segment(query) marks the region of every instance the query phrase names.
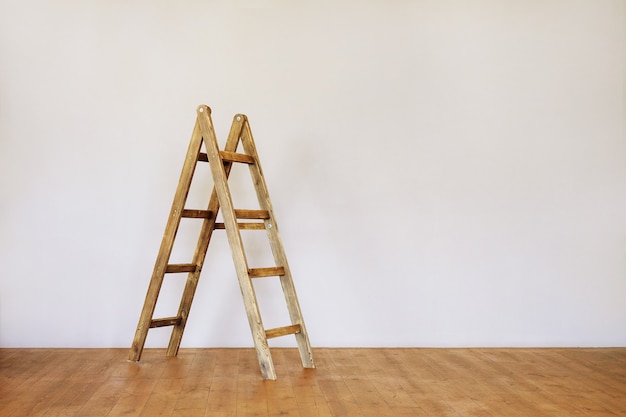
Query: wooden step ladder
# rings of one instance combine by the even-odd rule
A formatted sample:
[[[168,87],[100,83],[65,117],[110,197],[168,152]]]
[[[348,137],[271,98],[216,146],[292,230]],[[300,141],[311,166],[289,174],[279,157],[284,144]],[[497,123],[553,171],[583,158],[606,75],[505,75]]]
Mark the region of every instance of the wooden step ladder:
[[[197,118],[176,192],[128,359],[132,361],[140,360],[149,328],[173,326],[166,356],[177,355],[211,237],[214,229],[225,229],[233,259],[262,374],[265,379],[277,379],[267,339],[291,334],[295,335],[302,363],[305,368],[314,368],[311,347],[272,207],[247,117],[241,114],[235,116],[223,151],[219,150],[209,107],[201,104],[197,109]],[[286,326],[267,330],[263,326],[252,279],[272,276],[279,277],[292,324]],[[228,179],[233,163],[243,163],[249,166],[260,209],[256,210],[234,209]],[[202,220],[201,229],[192,262],[188,264],[170,264],[169,259],[182,217]],[[152,319],[165,274],[188,273],[177,316]],[[276,266],[260,268],[249,268],[241,236],[240,229],[266,231]],[[214,184],[207,210],[186,210],[185,205],[197,162],[209,162]],[[223,223],[215,222],[221,207]],[[240,141],[243,146],[244,153],[236,153]],[[238,222],[238,219],[256,220],[253,222]],[[201,152],[203,142],[207,153]]]

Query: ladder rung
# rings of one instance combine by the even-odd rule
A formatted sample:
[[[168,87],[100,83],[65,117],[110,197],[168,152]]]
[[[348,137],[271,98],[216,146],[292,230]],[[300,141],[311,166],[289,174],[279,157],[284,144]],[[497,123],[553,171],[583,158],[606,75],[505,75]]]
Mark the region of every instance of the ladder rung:
[[[247,223],[237,223],[240,230],[265,230],[265,224],[263,223],[253,223],[249,222]],[[225,227],[224,223],[215,223],[215,229],[225,229]]]
[[[248,269],[248,273],[250,278],[255,278],[275,276],[281,276],[285,275],[285,270],[282,266],[280,267],[256,268],[252,268]]]
[[[197,268],[198,268],[197,265],[193,264],[168,264],[165,271],[167,273],[175,273],[192,272],[196,272]]]
[[[220,155],[223,161],[236,162],[251,164],[254,164],[254,158],[250,155],[232,152],[226,151],[220,151]]]
[[[233,162],[237,162],[250,164],[254,164],[255,162],[254,158],[250,155],[232,152],[226,151],[219,151],[221,157],[223,161]],[[197,160],[203,162],[208,162],[208,155],[205,153],[199,153]]]
[[[151,320],[150,324],[150,328],[154,328],[161,327],[177,325],[181,322],[181,318],[179,317],[170,317],[166,318],[162,318],[156,319]]]
[[[238,209],[234,210],[236,218],[241,219],[269,219],[269,212],[266,210],[256,210]]]
[[[185,209],[181,212],[182,217],[189,218],[200,218],[211,219],[213,216],[213,212],[208,210],[199,210],[189,209]]]
[[[301,333],[301,327],[298,323],[294,325],[287,326],[266,330],[265,333],[267,338],[273,338],[291,334],[296,334]]]

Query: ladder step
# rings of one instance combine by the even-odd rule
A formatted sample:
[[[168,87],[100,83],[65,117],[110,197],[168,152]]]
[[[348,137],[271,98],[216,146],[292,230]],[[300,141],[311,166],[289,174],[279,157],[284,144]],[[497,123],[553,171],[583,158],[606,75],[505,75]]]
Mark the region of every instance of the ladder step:
[[[155,319],[151,320],[150,324],[150,328],[155,328],[159,327],[172,326],[180,324],[182,318],[178,317],[169,317],[167,318],[163,318]]]
[[[185,209],[181,211],[181,216],[185,218],[200,218],[211,219],[213,216],[213,212],[208,210],[201,210]]]
[[[265,230],[265,224],[263,223],[237,223],[240,230]],[[224,223],[215,223],[214,229],[225,229],[225,227]]]
[[[175,273],[192,272],[196,272],[198,266],[194,264],[168,264],[165,270],[165,273]]]
[[[287,326],[271,329],[265,331],[266,338],[273,338],[287,335],[292,334],[297,334],[302,332],[300,324],[293,325]]]
[[[256,210],[238,209],[234,210],[236,218],[241,219],[269,219],[269,212],[266,210]]]
[[[208,155],[205,153],[199,153],[197,161],[205,162],[209,162],[208,159]]]
[[[223,161],[233,162],[237,162],[250,164],[254,164],[255,162],[253,157],[249,155],[226,151],[219,151],[220,155]]]
[[[270,277],[273,276],[281,276],[285,275],[285,270],[283,266],[279,267],[255,268],[248,269],[248,273],[250,278]]]

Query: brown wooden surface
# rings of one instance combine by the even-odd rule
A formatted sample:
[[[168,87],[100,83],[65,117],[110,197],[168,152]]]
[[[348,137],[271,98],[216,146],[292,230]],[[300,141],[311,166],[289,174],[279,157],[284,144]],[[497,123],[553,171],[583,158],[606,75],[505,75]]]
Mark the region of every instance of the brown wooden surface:
[[[150,324],[150,328],[154,328],[172,326],[176,325],[180,322],[181,318],[179,317],[166,317],[164,318],[159,318],[151,320]]]
[[[214,229],[225,229],[238,277],[262,375],[267,379],[277,379],[267,340],[268,333],[272,338],[295,333],[303,366],[310,368],[314,367],[311,348],[282,245],[280,241],[267,190],[246,115],[235,115],[224,150],[220,151],[213,125],[210,108],[204,104],[197,107],[197,118],[167,225],[129,355],[130,361],[138,361],[141,357],[148,330],[155,327],[173,326],[166,356],[176,356],[179,348],[210,240]],[[279,275],[292,324],[284,328],[265,331],[251,278]],[[248,164],[258,199],[262,210],[234,209],[228,183],[229,174],[234,161]],[[267,230],[274,258],[283,266],[249,269],[239,229],[258,230]],[[204,219],[191,264],[167,264],[182,217]],[[188,273],[178,312],[175,317],[152,319],[165,273]],[[184,209],[197,161],[209,161],[214,184],[207,210]],[[248,219],[263,220],[262,223],[239,223],[236,219]],[[247,154],[235,153],[241,140]],[[217,215],[222,207],[223,223],[216,223]],[[203,143],[207,153],[200,152]],[[298,328],[297,332],[284,330]]]
[[[228,175],[225,168],[231,163],[221,159],[217,141],[214,135],[212,121],[199,107],[197,122],[200,126],[203,137],[211,137],[211,140],[206,140],[205,145],[213,179],[215,192],[218,198],[226,233],[239,283],[249,324],[256,350],[258,360],[262,375],[267,379],[276,379],[276,375],[264,329],[256,295],[248,273],[248,264],[239,228],[237,222],[237,211],[244,218],[248,218],[247,213],[258,213],[260,210],[235,210],[228,183]],[[242,115],[236,115],[231,126],[231,132],[236,131],[240,132],[246,118]],[[237,134],[235,149],[226,148],[224,151],[235,152],[241,134]]]
[[[250,126],[246,117],[242,115],[244,122],[241,138],[246,154],[253,156],[257,163],[248,166],[252,177],[260,207],[269,214],[265,222],[267,235],[276,266],[282,267],[284,271],[280,276],[281,286],[292,325],[300,325],[300,331],[295,336],[303,368],[315,368],[311,346],[296,292],[291,272],[277,223],[261,164]]]
[[[279,266],[279,267],[252,268],[249,268],[248,271],[250,278],[270,277],[277,276],[281,276],[285,274],[285,268]]]
[[[199,267],[195,264],[170,264],[166,266],[165,272],[168,273],[174,273],[195,272],[198,268]]]
[[[251,164],[255,163],[254,158],[249,155],[238,153],[226,151],[220,151],[220,155],[223,161],[234,162],[238,162],[242,163]]]
[[[186,209],[182,210],[182,217],[189,218],[197,218],[212,219],[213,217],[213,212],[206,210],[189,209]]]
[[[235,209],[234,211],[237,219],[269,219],[269,214],[267,210],[259,210],[239,209]]]
[[[177,357],[165,357],[163,349],[145,349],[141,362],[126,361],[127,349],[0,349],[0,417],[34,416],[99,417],[135,416],[218,417],[253,416],[430,416],[544,417],[549,416],[626,416],[626,348],[602,349],[315,349],[317,369],[303,369],[298,362],[296,349],[273,349],[275,367],[281,377],[273,382],[259,377],[255,351],[251,349],[181,349]]]
[[[142,309],[129,354],[129,359],[135,361],[140,360],[143,349],[151,323],[162,284],[164,279],[167,266],[184,209],[187,196],[189,192],[199,153],[203,141],[198,121],[196,121],[172,204],[170,212],[161,243]],[[196,277],[187,281],[196,282],[201,270],[201,262],[194,262],[198,267],[196,272],[189,274]],[[186,318],[179,314],[181,318],[179,326],[185,327]],[[210,108],[206,107],[202,110],[207,114],[210,114]],[[209,229],[213,230],[212,224]]]
[[[292,325],[275,328],[266,330],[266,335],[267,339],[279,337],[292,334],[296,334],[301,332],[301,326],[297,324],[296,325]]]
[[[188,317],[207,252],[214,229],[216,219],[220,209],[220,205],[215,190],[212,190],[207,209],[212,215],[204,219],[201,226],[200,232],[194,253],[192,263],[199,266],[197,271],[188,274],[187,279],[179,307],[177,316],[181,318],[180,322],[173,328],[168,347],[166,352],[167,356],[175,356],[180,346]],[[202,133],[206,149],[206,142],[218,142],[213,129],[210,115],[211,111],[209,107],[202,105],[197,108],[197,113],[205,115],[204,120],[209,122],[210,129],[204,129]],[[232,151],[236,150],[239,134],[238,130],[233,127],[229,133],[225,147],[226,151]],[[227,162],[223,164],[223,168],[226,178],[229,176],[232,164]]]
[[[240,230],[265,230],[265,225],[264,223],[252,222],[238,222],[237,224]],[[225,229],[225,227],[224,223],[215,223],[215,229]]]

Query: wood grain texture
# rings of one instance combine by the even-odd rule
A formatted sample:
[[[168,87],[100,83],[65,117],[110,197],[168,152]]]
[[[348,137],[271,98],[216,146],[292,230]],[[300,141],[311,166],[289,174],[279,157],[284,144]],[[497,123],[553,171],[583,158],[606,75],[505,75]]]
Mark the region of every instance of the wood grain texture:
[[[282,378],[274,381],[259,378],[255,349],[181,349],[177,357],[165,357],[163,349],[145,349],[141,362],[126,361],[127,349],[0,349],[0,415],[9,417],[34,416],[109,416],[221,416],[225,417],[246,416],[494,416],[626,416],[626,348],[596,349],[315,349],[317,369],[302,369],[297,360],[299,354],[296,349],[273,349],[274,363]]]
[[[280,234],[269,193],[252,133],[248,120],[245,115],[240,115],[244,121],[242,130],[241,141],[246,154],[252,156],[257,163],[249,165],[249,170],[253,180],[255,190],[260,207],[269,214],[264,222],[269,242],[276,266],[281,267],[284,271],[280,276],[281,285],[292,325],[300,325],[300,331],[295,336],[303,368],[315,368],[308,332],[304,322],[303,316],[296,292],[290,268]]]
[[[251,164],[255,163],[254,158],[248,155],[233,152],[225,151],[220,151],[220,156],[223,161],[234,162],[238,162],[242,163]]]
[[[266,335],[267,339],[279,337],[291,334],[296,334],[301,332],[301,325],[288,325],[290,326],[285,326],[266,330]]]
[[[222,213],[223,221],[242,295],[244,302],[244,306],[255,345],[261,372],[264,378],[276,379],[276,375],[265,333],[256,295],[251,281],[248,275],[248,264],[240,232],[237,223],[237,214],[234,207],[232,197],[228,183],[228,176],[221,158],[217,140],[214,133],[212,121],[199,108],[197,122],[200,126],[203,137],[212,139],[205,141],[208,158],[214,183],[214,190],[218,198]],[[231,130],[240,130],[245,117],[240,116],[234,118]]]
[[[264,223],[250,222],[238,222],[237,225],[240,230],[265,230],[266,228]],[[225,229],[225,227],[224,223],[215,223],[215,229]]]
[[[172,330],[172,332],[166,353],[169,356],[175,356],[180,346],[186,323],[192,304],[202,269],[215,225],[217,215],[220,209],[220,204],[215,190],[212,190],[207,209],[211,216],[205,218],[202,224],[193,257],[192,263],[199,266],[196,272],[190,273],[189,272],[179,307],[177,316],[182,319]],[[225,151],[232,151],[236,150],[239,134],[238,129],[234,125],[230,130],[225,147]],[[211,109],[206,106],[199,106],[197,111],[203,113],[212,127],[212,122],[210,118]],[[209,132],[205,132],[208,136],[202,138],[206,146],[206,141],[217,141],[212,128]],[[223,164],[223,169],[227,179],[231,172],[232,164],[227,162]]]
[[[277,379],[269,348],[267,338],[295,334],[304,367],[314,367],[311,349],[293,284],[271,209],[271,204],[246,116],[239,114],[234,117],[224,150],[220,151],[213,125],[210,108],[201,104],[197,109],[197,118],[168,221],[129,355],[130,361],[140,361],[149,328],[173,326],[166,356],[176,356],[178,352],[213,230],[225,229],[238,278],[262,375],[267,379]],[[251,278],[279,276],[292,325],[265,332]],[[261,209],[234,209],[228,179],[233,163],[243,163],[248,164]],[[241,237],[240,230],[266,230],[275,260],[281,262],[275,267],[249,269]],[[188,273],[177,316],[152,319],[165,273]],[[169,264],[169,259],[182,217],[203,220],[192,262],[187,264]],[[184,208],[198,160],[209,162],[214,184],[207,210]],[[240,142],[248,153],[244,154],[235,152]],[[223,222],[215,223],[221,207]],[[237,219],[260,220],[264,222],[238,222]],[[207,153],[200,152],[203,144]]]
[[[269,212],[266,210],[260,210],[240,209],[234,209],[236,219],[269,219]]]
[[[266,267],[264,268],[249,268],[248,271],[250,278],[257,278],[277,276],[281,276],[285,274],[284,267]]]
[[[140,360],[156,305],[159,294],[163,281],[170,255],[172,251],[175,239],[185,206],[186,199],[189,192],[199,153],[202,143],[202,137],[199,123],[196,121],[183,166],[159,250],[142,309],[129,354],[129,359],[135,361]],[[210,109],[205,106],[204,111],[210,115]],[[192,275],[199,276],[200,269]],[[184,327],[184,317],[180,325]],[[201,265],[197,261],[195,265]]]

